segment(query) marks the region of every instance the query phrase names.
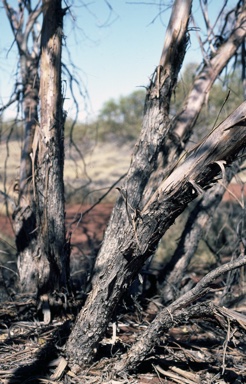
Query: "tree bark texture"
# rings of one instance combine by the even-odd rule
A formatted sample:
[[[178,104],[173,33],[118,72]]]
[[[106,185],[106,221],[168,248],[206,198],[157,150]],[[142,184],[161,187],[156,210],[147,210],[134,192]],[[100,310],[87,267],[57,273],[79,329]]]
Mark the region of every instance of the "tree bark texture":
[[[25,232],[23,238],[23,226],[17,233],[17,239],[19,258],[19,265],[20,283],[22,291],[27,291],[41,294],[67,287],[69,267],[68,247],[65,236],[64,189],[63,178],[64,156],[64,128],[63,103],[61,91],[61,59],[63,12],[61,5],[61,0],[43,0],[43,23],[41,35],[40,94],[41,109],[40,114],[40,125],[37,124],[32,144],[33,190],[34,207],[27,206],[21,209],[17,214],[29,230]]]
[[[22,90],[16,83],[16,93],[21,96],[23,105],[24,123],[25,130],[24,135],[24,142],[21,154],[20,176],[19,185],[19,204],[26,206],[30,199],[30,194],[32,194],[32,184],[31,179],[32,171],[31,158],[33,137],[38,120],[38,111],[39,75],[38,71],[40,51],[40,39],[34,26],[39,23],[37,20],[42,11],[42,7],[36,6],[33,10],[30,5],[26,5],[27,15],[26,23],[24,23],[25,18],[24,15],[25,7],[21,3],[17,11],[9,4],[7,0],[3,0],[3,5],[13,33],[19,56],[20,76]]]
[[[24,85],[24,96],[23,104],[25,128],[24,137],[24,142],[21,155],[20,174],[19,189],[19,203],[21,206],[26,205],[26,199],[31,203],[33,196],[32,169],[32,145],[35,131],[38,121],[38,100],[39,84],[38,63],[38,59],[35,60],[27,58],[22,55],[20,61],[25,61],[27,71],[25,77],[21,80]]]
[[[211,223],[212,225],[213,216],[223,197],[225,191],[230,181],[235,175],[235,170],[228,168],[226,171],[226,177],[223,182],[216,185],[209,190],[205,192],[200,200],[190,214],[176,249],[171,259],[159,273],[159,283],[161,283],[161,294],[163,303],[169,303],[182,295],[182,291],[181,287],[183,278],[189,264],[197,249],[199,243],[204,233],[209,230]]]
[[[93,350],[97,345],[97,341],[101,335],[101,330],[118,301],[120,297],[142,266],[144,261],[154,252],[160,239],[176,218],[193,199],[206,188],[211,186],[220,171],[223,175],[225,170],[224,166],[232,161],[239,150],[246,145],[246,101],[222,123],[194,149],[190,153],[183,163],[177,165],[172,174],[165,180],[161,184],[155,193],[143,209],[137,213],[135,218],[128,217],[129,223],[119,226],[117,236],[115,226],[119,217],[122,218],[123,208],[119,211],[114,210],[111,221],[106,233],[106,240],[109,235],[111,241],[104,242],[102,249],[102,259],[100,254],[96,264],[96,274],[93,281],[93,289],[89,296],[85,307],[79,315],[68,342],[67,349],[74,362],[78,364],[88,363]],[[71,352],[71,345],[73,345],[73,352]],[[86,354],[89,343],[88,355]]]

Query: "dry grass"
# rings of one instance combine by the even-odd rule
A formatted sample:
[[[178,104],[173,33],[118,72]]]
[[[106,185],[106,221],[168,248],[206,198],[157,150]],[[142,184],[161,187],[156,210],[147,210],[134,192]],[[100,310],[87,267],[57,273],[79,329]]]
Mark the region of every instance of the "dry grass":
[[[126,144],[120,147],[114,143],[99,143],[96,145],[80,146],[80,148],[83,158],[73,149],[70,151],[68,147],[66,151],[64,175],[66,188],[70,192],[69,199],[69,203],[82,203],[85,197],[88,196],[86,202],[92,203],[102,194],[121,176],[126,172],[129,166],[132,148],[131,144]],[[14,187],[15,183],[19,176],[21,144],[16,141],[11,141],[7,149],[5,142],[0,144],[1,157],[0,158],[0,190],[5,192],[10,196],[15,199]],[[6,212],[3,203],[3,198],[1,195],[0,200],[0,213]],[[108,197],[107,202],[111,202],[115,200],[116,191]],[[94,190],[101,190],[97,193],[93,193]],[[79,191],[76,193],[76,188]]]

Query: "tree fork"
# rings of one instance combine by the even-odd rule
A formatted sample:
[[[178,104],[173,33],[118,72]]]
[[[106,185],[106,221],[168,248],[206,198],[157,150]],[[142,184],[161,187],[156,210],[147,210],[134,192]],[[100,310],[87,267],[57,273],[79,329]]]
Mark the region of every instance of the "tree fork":
[[[143,123],[142,133],[134,152],[132,162],[124,185],[120,190],[120,196],[113,211],[101,250],[95,265],[95,274],[92,280],[92,288],[84,307],[80,313],[67,343],[67,353],[72,365],[86,365],[91,362],[97,349],[98,344],[105,330],[115,308],[123,294],[130,285],[135,275],[141,268],[144,262],[150,255],[149,249],[142,253],[139,248],[136,234],[134,217],[140,209],[143,191],[155,166],[163,138],[167,131],[169,124],[168,114],[171,94],[185,55],[187,44],[187,28],[191,10],[191,0],[184,2],[180,0],[176,0],[173,9],[171,18],[168,27],[160,62],[153,77],[146,96],[145,112]],[[154,123],[156,129],[151,129]]]
[[[146,186],[144,193],[144,201],[147,201],[157,188],[160,182],[171,173],[173,165],[185,151],[189,139],[192,133],[198,117],[205,102],[214,83],[231,58],[233,57],[244,40],[246,35],[246,4],[242,4],[237,13],[237,18],[229,36],[214,53],[212,58],[205,61],[201,69],[195,78],[192,88],[187,95],[180,109],[172,121],[167,135],[163,136],[162,150],[165,155],[163,158],[162,165],[156,169],[151,176],[151,178]]]

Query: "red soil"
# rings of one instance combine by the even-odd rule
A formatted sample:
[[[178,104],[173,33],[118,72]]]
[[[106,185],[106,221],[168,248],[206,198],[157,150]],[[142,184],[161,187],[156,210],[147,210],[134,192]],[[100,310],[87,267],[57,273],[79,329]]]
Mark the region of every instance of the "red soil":
[[[246,185],[235,184],[231,183],[233,184],[230,184],[228,189],[225,193],[223,197],[223,201],[235,201],[237,199],[242,202],[242,198],[245,198],[246,194]],[[236,196],[236,199],[235,198]]]
[[[71,242],[74,248],[81,247],[87,249],[91,245],[98,246],[102,240],[104,232],[112,210],[112,204],[99,204],[86,214],[86,212],[90,207],[90,205],[75,205],[66,207],[66,222],[67,232],[72,234]],[[0,215],[0,239],[4,236],[14,237],[11,219],[7,218],[6,216]]]
[[[84,252],[88,251],[91,246],[98,247],[103,238],[103,235],[111,213],[113,205],[111,204],[99,204],[86,214],[86,212],[90,207],[90,205],[81,205],[76,205],[66,207],[66,220],[67,232],[72,234],[71,242],[74,247],[74,253],[76,248],[81,248]],[[235,197],[241,201],[243,196],[246,197],[246,185],[242,186],[238,184],[231,184],[223,197],[223,201],[235,201]],[[11,220],[6,217],[7,216],[0,215],[0,240],[3,234],[14,238]]]
[[[84,252],[88,251],[92,247],[98,247],[102,240],[113,207],[112,204],[100,204],[87,213],[86,212],[90,209],[90,205],[75,205],[66,207],[66,219],[67,233],[71,233],[71,243],[74,248],[81,247]]]

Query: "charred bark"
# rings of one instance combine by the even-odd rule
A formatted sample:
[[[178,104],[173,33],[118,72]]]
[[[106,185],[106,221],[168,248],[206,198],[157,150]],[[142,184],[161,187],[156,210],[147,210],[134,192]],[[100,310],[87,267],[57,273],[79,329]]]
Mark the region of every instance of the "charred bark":
[[[44,0],[42,4],[43,22],[41,37],[40,88],[39,92],[41,105],[40,114],[40,125],[30,113],[30,109],[24,112],[31,115],[32,119],[27,126],[25,143],[22,158],[24,162],[21,174],[22,187],[20,193],[20,206],[14,213],[17,249],[18,253],[18,267],[20,279],[20,290],[34,294],[51,293],[62,288],[67,289],[69,270],[69,245],[66,241],[65,232],[64,189],[63,178],[64,156],[64,126],[63,103],[61,88],[61,64],[62,32],[64,11],[61,6],[61,1]],[[32,194],[30,199],[21,199],[25,191],[25,182],[32,174],[29,184]],[[31,168],[26,166],[28,157],[31,161]],[[35,135],[33,128],[35,120]]]

